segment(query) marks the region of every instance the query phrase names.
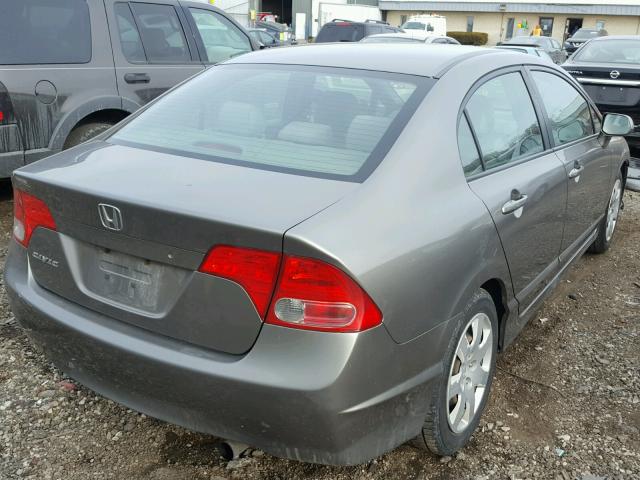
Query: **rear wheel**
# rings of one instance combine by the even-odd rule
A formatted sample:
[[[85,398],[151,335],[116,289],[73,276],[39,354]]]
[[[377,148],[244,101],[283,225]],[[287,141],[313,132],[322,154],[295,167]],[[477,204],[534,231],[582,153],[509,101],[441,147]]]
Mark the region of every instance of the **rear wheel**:
[[[67,138],[62,149],[67,149],[85,142],[102,133],[113,126],[113,123],[103,122],[93,122],[75,127]]]
[[[594,253],[604,253],[609,249],[618,221],[622,204],[623,188],[622,177],[620,172],[614,184],[607,207],[606,213],[598,227],[598,233],[596,239],[589,250]]]
[[[422,435],[415,440],[414,444],[439,455],[451,455],[463,447],[468,441],[478,424],[487,401],[495,368],[498,335],[498,325],[496,309],[490,294],[481,288],[474,295],[465,309],[465,314],[448,346],[444,364],[444,376],[432,394],[431,405],[422,429]]]

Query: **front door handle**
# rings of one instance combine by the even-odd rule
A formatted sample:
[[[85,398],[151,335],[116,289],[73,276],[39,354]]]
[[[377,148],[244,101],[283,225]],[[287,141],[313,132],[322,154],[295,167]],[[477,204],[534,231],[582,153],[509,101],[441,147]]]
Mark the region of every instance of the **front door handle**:
[[[126,83],[133,84],[145,83],[149,83],[150,82],[150,78],[148,74],[144,73],[127,73],[124,77]]]
[[[520,209],[527,202],[528,196],[520,193],[517,189],[513,189],[511,193],[511,199],[503,205],[501,210],[502,214],[506,215],[514,212]]]
[[[572,170],[568,173],[569,178],[574,178],[579,177],[582,172],[584,168],[579,161],[575,161]]]

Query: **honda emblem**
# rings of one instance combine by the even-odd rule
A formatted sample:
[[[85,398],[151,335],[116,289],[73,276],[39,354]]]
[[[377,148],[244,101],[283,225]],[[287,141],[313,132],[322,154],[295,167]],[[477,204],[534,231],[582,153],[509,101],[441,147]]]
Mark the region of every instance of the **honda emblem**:
[[[99,214],[102,225],[106,228],[113,231],[121,231],[123,227],[123,221],[121,211],[116,207],[108,204],[100,203],[98,206]]]

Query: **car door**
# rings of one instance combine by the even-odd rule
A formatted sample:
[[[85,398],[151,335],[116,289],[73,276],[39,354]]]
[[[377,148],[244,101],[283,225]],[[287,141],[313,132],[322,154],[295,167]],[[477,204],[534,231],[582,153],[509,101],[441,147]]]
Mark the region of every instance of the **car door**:
[[[194,33],[195,41],[201,57],[206,65],[212,65],[254,50],[250,38],[241,26],[225,15],[220,11],[204,6],[202,7],[184,7],[184,13]]]
[[[567,216],[563,239],[561,260],[566,261],[570,260],[595,228],[605,211],[610,190],[612,160],[600,143],[598,132],[594,127],[592,114],[596,114],[585,97],[560,73],[550,70],[531,67],[530,73],[545,116],[548,120],[549,134],[556,154],[564,165],[568,181]]]
[[[462,157],[467,158],[465,170],[471,190],[484,202],[494,221],[505,253],[511,274],[514,293],[518,301],[521,317],[534,304],[559,269],[559,258],[566,205],[566,173],[562,163],[551,149],[547,135],[540,118],[540,113],[534,106],[521,70],[515,68],[496,73],[485,79],[467,98],[460,124],[459,138],[466,129],[467,142],[459,141]],[[470,152],[462,152],[463,143]],[[481,162],[472,160],[475,155]]]
[[[201,62],[183,12],[174,0],[156,0],[152,2],[127,2],[112,0],[105,0],[116,68],[117,85],[120,96],[140,106],[144,105],[180,82],[204,69]]]

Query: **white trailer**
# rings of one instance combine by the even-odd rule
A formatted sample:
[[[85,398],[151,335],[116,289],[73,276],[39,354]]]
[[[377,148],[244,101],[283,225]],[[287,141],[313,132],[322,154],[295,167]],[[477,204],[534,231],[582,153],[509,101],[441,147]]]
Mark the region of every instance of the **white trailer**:
[[[319,30],[324,24],[330,22],[335,19],[341,19],[359,22],[363,22],[367,20],[381,20],[381,12],[379,8],[374,6],[353,4],[347,4],[345,0],[335,0],[331,3],[326,3],[319,0],[312,0],[312,13],[313,17],[312,26],[312,37],[316,37]]]

